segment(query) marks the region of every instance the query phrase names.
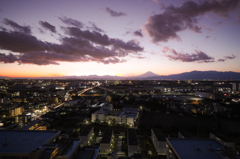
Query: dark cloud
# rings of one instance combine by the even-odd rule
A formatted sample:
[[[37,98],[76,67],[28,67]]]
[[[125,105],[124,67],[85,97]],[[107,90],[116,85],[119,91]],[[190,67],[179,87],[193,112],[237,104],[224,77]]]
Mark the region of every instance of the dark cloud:
[[[2,49],[9,50],[15,52],[25,52],[38,51],[42,51],[47,49],[47,47],[45,43],[39,40],[35,37],[29,34],[27,34],[20,32],[10,32],[0,31],[0,48]]]
[[[210,36],[206,36],[205,38],[210,38]]]
[[[20,32],[12,31],[8,32],[4,31],[0,31],[0,48],[5,50],[12,51],[18,55],[8,54],[10,55],[2,54],[1,57],[1,63],[10,63],[17,62],[20,64],[26,64],[47,65],[51,64],[53,65],[57,65],[61,62],[87,62],[92,61],[105,64],[114,63],[119,63],[127,61],[121,58],[128,56],[129,54],[140,55],[142,54],[137,53],[143,51],[143,48],[139,46],[139,42],[132,40],[125,42],[119,39],[109,38],[106,34],[102,35],[101,33],[94,31],[91,32],[87,30],[83,31],[78,28],[72,27],[62,27],[70,37],[61,37],[60,44],[45,42],[39,40],[33,35]]]
[[[77,37],[81,37],[91,41],[98,44],[103,45],[105,46],[110,45],[110,41],[108,36],[106,34],[102,35],[101,33],[94,31],[90,32],[89,30],[83,31],[81,29],[74,27],[66,27],[62,28],[64,29],[66,33],[72,36]]]
[[[107,46],[111,45],[112,46],[115,48],[122,48],[122,49],[136,52],[143,51],[143,48],[139,46],[139,43],[133,40],[131,40],[127,42],[121,41],[123,40],[110,38],[105,34],[103,36],[101,33],[94,31],[91,32],[87,30],[86,31],[82,31],[81,29],[73,27],[64,27],[65,32],[70,35],[79,38],[84,38],[91,41],[92,42],[102,45]]]
[[[88,62],[92,61],[100,63],[108,64],[113,63],[113,64],[118,63],[126,62],[126,60],[117,58],[117,57],[98,58],[94,58],[89,56],[69,55],[56,53],[52,52],[29,52],[31,53],[17,55],[9,54],[10,55],[2,54],[0,52],[0,63],[12,63],[17,62],[20,64],[32,64],[41,66],[42,65],[59,65],[59,62]]]
[[[226,56],[222,59],[217,60],[220,62],[224,62],[229,59],[232,60],[230,59],[235,59],[236,57],[237,56],[232,54],[231,56]]]
[[[181,7],[176,7],[172,5],[165,7],[164,6],[164,11],[163,13],[154,15],[148,18],[148,20],[144,27],[146,31],[150,36],[153,40],[153,42],[167,41],[170,39],[175,39],[180,40],[180,38],[177,34],[177,32],[182,31],[186,29],[190,29],[198,33],[201,33],[201,27],[197,26],[198,20],[196,17],[205,14],[205,13],[210,12],[217,14],[221,16],[228,17],[227,13],[236,9],[239,5],[240,1],[238,0],[231,0],[211,1],[205,0],[198,3],[197,3],[193,1],[187,1],[183,3]]]
[[[0,25],[0,29],[5,32],[7,31],[7,29],[1,26]]]
[[[107,7],[106,6],[105,11],[111,15],[112,17],[116,17],[125,16],[128,14],[122,12],[118,12],[111,9]]]
[[[238,16],[236,17],[239,22],[240,22],[240,16]]]
[[[51,32],[56,33],[56,29],[55,26],[54,26],[47,22],[39,21],[39,24],[44,28],[51,31]]]
[[[167,47],[163,47],[163,48],[162,52],[163,51],[166,57],[167,57],[171,60],[175,61],[188,62],[192,62],[205,63],[214,62],[214,58],[201,51],[194,51],[196,52],[191,54],[185,53],[179,53],[177,52],[173,49],[171,49]]]
[[[6,18],[5,17],[4,22],[6,25],[9,25],[17,31],[27,33],[29,33],[27,34],[31,33],[31,29],[30,26],[21,26],[15,22]]]
[[[103,32],[104,34],[105,31],[98,27],[96,25],[94,22],[89,22],[91,26],[90,29],[91,29],[98,32]]]
[[[15,55],[11,54],[7,55],[2,53],[0,53],[0,63],[13,63],[19,60],[17,58]]]
[[[119,39],[112,39],[110,40],[112,45],[116,48],[120,48],[131,51],[138,52],[143,51],[143,48],[139,46],[139,42],[134,40],[131,40],[127,42],[125,42]]]
[[[63,17],[58,17],[62,22],[68,25],[80,28],[83,28],[84,24],[81,22],[77,20],[71,18]]]
[[[143,37],[143,35],[141,29],[135,31],[132,33],[136,36]]]

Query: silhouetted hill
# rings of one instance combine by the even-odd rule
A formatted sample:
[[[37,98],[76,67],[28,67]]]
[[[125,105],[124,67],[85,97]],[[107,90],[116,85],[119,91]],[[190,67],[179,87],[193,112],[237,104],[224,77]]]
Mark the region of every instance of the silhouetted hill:
[[[94,75],[84,76],[72,76],[52,77],[46,77],[28,78],[29,79],[81,79],[100,80],[102,79],[107,80],[123,80],[127,79],[136,80],[165,80],[169,79],[174,80],[193,79],[211,79],[218,80],[216,79],[222,80],[226,80],[224,79],[231,80],[231,79],[234,80],[239,79],[240,81],[240,73],[236,72],[227,72],[207,71],[195,71],[182,73],[178,74],[174,74],[165,76],[160,76],[149,71],[141,75],[137,76],[130,77],[118,76],[105,75],[103,76]],[[0,79],[7,78],[9,78],[10,77],[0,76]],[[21,78],[20,78],[17,77],[12,79],[25,79],[21,77]]]
[[[148,78],[149,80],[154,79],[160,79],[158,80],[165,79],[180,79],[178,80],[187,79],[215,79],[215,80],[219,79],[223,80],[224,79],[229,79],[227,80],[234,79],[240,79],[240,73],[234,72],[226,72],[208,71],[193,71],[191,72],[187,72],[179,74],[175,74],[166,76],[157,76],[146,78],[145,77],[146,81]]]

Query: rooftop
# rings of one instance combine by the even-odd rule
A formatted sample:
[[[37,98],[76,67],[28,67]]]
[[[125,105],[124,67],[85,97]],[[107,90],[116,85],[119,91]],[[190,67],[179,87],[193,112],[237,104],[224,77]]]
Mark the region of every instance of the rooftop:
[[[83,158],[84,159],[95,159],[99,151],[99,148],[101,147],[97,146],[91,146],[93,147],[88,146],[84,149],[80,149],[78,153],[74,158],[77,159]]]
[[[101,143],[110,143],[113,131],[113,128],[111,127],[107,127],[105,130]]]
[[[165,136],[161,130],[162,129],[156,128],[154,128],[152,129],[154,133],[158,140],[159,141],[166,141],[166,137]]]
[[[128,129],[128,145],[138,145],[137,138],[136,129]]]
[[[202,139],[184,138],[167,138],[168,141],[173,149],[174,152],[182,159],[201,159],[205,158],[212,159],[220,159],[222,158],[221,155],[224,156],[224,154],[220,151],[223,146],[220,143],[213,139]]]
[[[92,129],[94,127],[90,125],[86,126],[85,128],[80,135],[81,136],[87,136]]]
[[[228,138],[224,135],[220,133],[216,132],[211,132],[211,133],[222,140],[222,141],[227,142],[234,142]]]
[[[41,147],[56,135],[60,134],[60,131],[38,131],[18,130],[0,130],[0,153],[29,153],[34,149]],[[5,143],[5,139],[7,140],[7,144],[6,145],[2,144]],[[6,139],[5,137],[6,134]]]

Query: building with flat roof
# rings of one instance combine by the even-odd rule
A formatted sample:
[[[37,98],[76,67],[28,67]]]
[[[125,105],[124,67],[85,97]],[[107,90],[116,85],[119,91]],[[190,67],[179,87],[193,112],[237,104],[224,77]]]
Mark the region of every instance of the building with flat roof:
[[[91,121],[94,122],[107,122],[108,124],[112,124],[114,121],[117,124],[126,124],[130,126],[134,126],[135,123],[137,118],[138,118],[139,112],[138,113],[138,108],[123,108],[122,111],[118,111],[109,109],[102,108],[97,111],[93,113],[92,113],[91,117]]]
[[[100,143],[100,154],[104,156],[106,156],[110,153],[112,152],[111,147],[111,143],[112,145],[114,135],[113,134],[113,127],[107,127],[105,130],[104,134]]]
[[[156,128],[152,129],[151,130],[151,138],[156,151],[158,155],[166,155],[167,147],[166,148],[167,143],[166,138],[162,131],[160,130],[162,129]]]
[[[232,141],[228,138],[222,134],[221,133],[213,132],[211,133],[210,134],[210,138],[213,139],[214,139],[219,142],[225,146],[229,148],[231,148],[235,150],[235,142]]]
[[[81,143],[81,147],[86,146],[87,146],[89,141],[92,137],[94,134],[94,127],[90,125],[89,125],[87,126],[86,126],[84,130],[83,130],[79,136],[79,138],[83,139],[82,140]]]
[[[130,157],[137,153],[138,153],[138,143],[137,138],[136,129],[129,129],[127,130],[127,134],[128,150],[128,156]]]
[[[75,159],[97,159],[98,157],[98,155],[100,148],[99,146],[87,146],[79,150],[78,154],[73,158]]]
[[[37,159],[41,157],[43,150],[45,144],[49,144],[53,142],[53,140],[57,138],[59,136],[60,132],[61,131],[37,131],[17,130],[0,130],[0,156],[3,158],[13,158],[17,157],[25,159]]]
[[[167,152],[167,158],[176,159],[202,159],[206,158],[211,159],[230,159],[223,151],[223,149],[221,149],[225,146],[221,144],[220,143],[213,139],[202,139],[184,138],[167,138],[168,149]]]
[[[191,134],[190,134],[186,131],[180,130],[182,131],[178,131],[178,138],[192,138]]]
[[[77,138],[68,138],[68,136],[60,134],[61,131],[46,131],[24,130],[0,130],[0,159],[10,159],[14,158],[19,159],[54,159],[52,158],[59,159],[71,159],[76,156],[79,150],[80,146],[81,139]]]

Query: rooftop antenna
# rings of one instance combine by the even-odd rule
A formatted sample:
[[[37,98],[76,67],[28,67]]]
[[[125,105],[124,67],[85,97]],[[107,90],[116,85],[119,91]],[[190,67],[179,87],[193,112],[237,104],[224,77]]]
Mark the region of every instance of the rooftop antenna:
[[[198,124],[198,128],[197,141],[197,150],[200,150],[199,143],[199,121]]]
[[[3,144],[3,146],[6,146],[8,144],[7,139],[7,135],[5,130],[5,140]]]

